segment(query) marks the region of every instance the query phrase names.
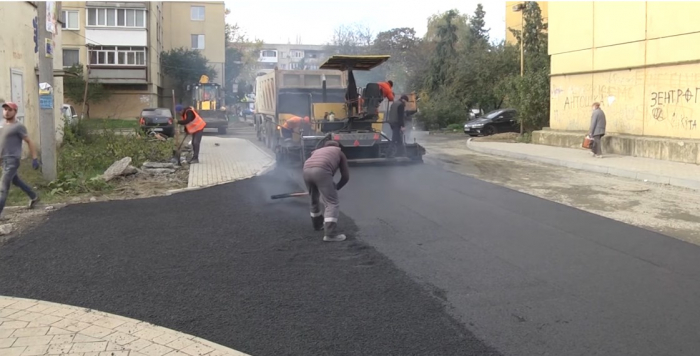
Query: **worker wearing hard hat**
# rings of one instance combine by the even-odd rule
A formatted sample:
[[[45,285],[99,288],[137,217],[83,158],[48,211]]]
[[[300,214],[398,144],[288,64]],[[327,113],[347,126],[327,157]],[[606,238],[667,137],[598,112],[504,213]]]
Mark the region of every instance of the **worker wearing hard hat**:
[[[314,230],[324,230],[324,236],[323,241],[332,242],[339,242],[345,240],[346,236],[336,232],[337,224],[340,213],[339,206],[338,192],[349,180],[349,171],[347,159],[336,141],[327,141],[323,147],[313,151],[308,159],[304,162],[303,175],[311,200],[311,217]],[[341,180],[336,185],[333,178],[338,169],[341,173]],[[320,201],[324,206],[325,211],[321,213]]]
[[[192,140],[193,156],[189,162],[190,164],[199,163],[198,157],[200,149],[200,146],[204,130],[206,126],[206,122],[200,117],[194,108],[190,106],[186,107],[180,104],[178,104],[175,109],[178,115],[181,115],[181,119],[177,123],[185,126],[185,131],[192,136]]]
[[[284,124],[280,127],[282,135],[285,139],[291,139],[293,132],[299,132],[301,128],[302,124],[310,124],[310,120],[308,116],[306,116],[302,119],[301,117],[297,116],[292,116],[284,122]]]

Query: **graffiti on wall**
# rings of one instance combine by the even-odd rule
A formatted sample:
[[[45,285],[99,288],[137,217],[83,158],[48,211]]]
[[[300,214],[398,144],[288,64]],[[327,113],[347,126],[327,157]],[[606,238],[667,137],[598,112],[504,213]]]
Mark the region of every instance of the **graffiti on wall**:
[[[696,65],[686,65],[670,69],[658,68],[648,69],[646,92],[647,122],[652,133],[674,136],[695,136],[694,132],[698,131],[698,121],[700,117],[700,68]]]
[[[598,101],[609,119],[607,128],[612,132],[635,134],[641,134],[643,117],[644,75],[636,71],[623,71],[625,72],[605,73],[565,78],[561,83],[557,83],[558,78],[553,78],[551,97],[552,105],[551,109],[552,115],[550,122],[553,129],[573,130],[587,130],[590,121],[592,104]]]
[[[697,129],[697,120],[694,116],[694,106],[698,104],[698,97],[700,94],[700,87],[687,88],[682,88],[651,92],[649,97],[650,107],[650,115],[656,122],[667,122],[670,127],[674,129],[693,130]]]

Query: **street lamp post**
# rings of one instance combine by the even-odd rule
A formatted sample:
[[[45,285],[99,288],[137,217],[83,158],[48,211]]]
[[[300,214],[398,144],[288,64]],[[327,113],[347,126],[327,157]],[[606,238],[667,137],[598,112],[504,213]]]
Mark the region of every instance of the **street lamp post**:
[[[512,6],[512,12],[521,12],[521,25],[520,48],[520,73],[521,79],[524,75],[524,11],[526,7],[526,2],[525,2]],[[520,132],[521,136],[524,132],[524,128],[523,121],[521,118],[520,123]]]

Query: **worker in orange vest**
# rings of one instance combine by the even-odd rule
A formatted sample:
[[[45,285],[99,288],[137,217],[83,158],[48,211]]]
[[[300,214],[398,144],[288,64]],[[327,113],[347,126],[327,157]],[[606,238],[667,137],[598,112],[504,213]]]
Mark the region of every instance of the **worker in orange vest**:
[[[285,123],[281,126],[281,130],[282,136],[286,139],[291,139],[294,131],[299,132],[302,122],[306,124],[310,124],[310,120],[308,116],[306,116],[302,119],[301,117],[297,116],[292,116],[284,122]]]
[[[394,101],[393,85],[393,81],[390,80],[386,82],[381,82],[377,83],[379,86],[382,93],[382,96],[392,102]]]
[[[189,162],[190,164],[199,163],[198,157],[200,149],[200,146],[204,130],[206,126],[206,122],[201,118],[192,106],[185,107],[179,103],[175,108],[177,114],[181,116],[181,120],[178,120],[178,124],[185,126],[186,133],[192,136],[192,141],[193,155]]]

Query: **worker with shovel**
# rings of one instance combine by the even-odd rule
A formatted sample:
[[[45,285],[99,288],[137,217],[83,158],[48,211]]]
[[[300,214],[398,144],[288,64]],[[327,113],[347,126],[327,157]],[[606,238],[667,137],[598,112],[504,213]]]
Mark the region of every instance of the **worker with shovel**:
[[[192,141],[193,155],[189,162],[190,164],[199,163],[198,157],[200,149],[200,146],[204,130],[206,126],[206,122],[200,117],[193,107],[190,106],[185,108],[182,104],[178,104],[175,108],[177,114],[181,116],[181,120],[178,120],[178,124],[185,126],[185,130],[188,135],[192,136]]]
[[[340,212],[339,207],[338,191],[349,181],[349,171],[347,159],[336,141],[327,141],[322,148],[316,149],[304,163],[303,175],[311,200],[311,218],[315,230],[324,230],[324,236],[323,241],[332,242],[340,242],[346,239],[345,235],[336,233],[337,224]],[[341,180],[335,184],[333,178],[339,168],[341,173]],[[321,214],[319,197],[325,208],[325,212]]]

